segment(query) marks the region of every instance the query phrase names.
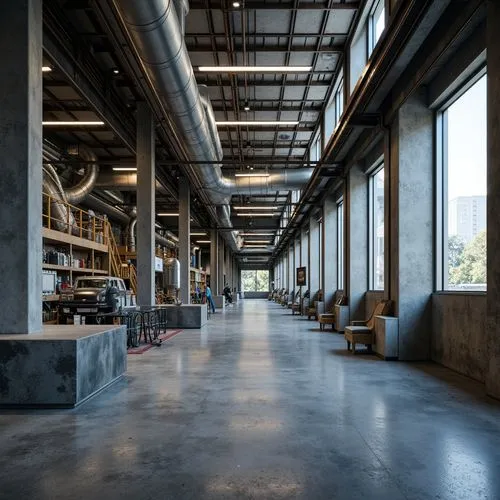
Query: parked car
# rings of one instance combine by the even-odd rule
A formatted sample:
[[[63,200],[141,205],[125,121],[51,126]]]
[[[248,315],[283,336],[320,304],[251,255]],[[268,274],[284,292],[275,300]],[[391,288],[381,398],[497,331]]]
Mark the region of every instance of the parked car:
[[[70,317],[72,320],[74,315],[90,316],[86,323],[95,323],[94,318],[96,314],[113,312],[132,304],[127,304],[127,290],[123,279],[116,277],[105,276],[101,277],[91,276],[82,276],[75,280],[73,288],[63,291],[61,295],[59,306],[59,323],[63,324],[67,324]]]

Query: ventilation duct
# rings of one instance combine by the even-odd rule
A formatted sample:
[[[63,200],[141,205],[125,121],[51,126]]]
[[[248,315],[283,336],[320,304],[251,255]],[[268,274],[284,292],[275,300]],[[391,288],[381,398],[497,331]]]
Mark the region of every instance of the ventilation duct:
[[[93,189],[97,180],[99,172],[99,167],[97,163],[97,157],[94,152],[87,148],[79,146],[70,148],[68,152],[79,156],[83,160],[89,162],[84,168],[84,174],[81,180],[75,186],[65,189],[65,193],[68,203],[76,205],[82,201]]]
[[[184,16],[188,9],[173,0],[115,0],[115,4],[148,74],[162,103],[170,114],[177,131],[184,142],[192,161],[206,162],[198,165],[197,170],[211,202],[215,205],[229,205],[229,195],[238,193],[236,181],[223,176],[221,168],[217,162],[222,160],[222,151],[213,112],[206,87],[198,87],[184,41]],[[253,177],[252,189],[269,189],[268,177],[259,178]],[[231,227],[231,220],[226,218],[228,210],[220,211],[224,218],[219,222],[226,227]],[[230,246],[236,245],[235,234],[230,232]]]

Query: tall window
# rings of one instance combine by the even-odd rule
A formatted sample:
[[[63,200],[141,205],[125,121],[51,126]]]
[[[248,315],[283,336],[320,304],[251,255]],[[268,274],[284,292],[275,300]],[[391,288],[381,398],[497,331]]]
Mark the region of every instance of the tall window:
[[[335,90],[327,107],[325,113],[325,142],[327,142],[333,133],[340,120],[340,118],[343,112],[344,98],[344,85],[342,75],[336,85]]]
[[[342,200],[337,203],[337,284],[339,290],[343,290],[344,286],[344,205]]]
[[[343,79],[341,79],[335,93],[335,128],[339,122],[343,112],[344,102],[344,84]]]
[[[269,270],[241,270],[241,279],[243,291],[250,292],[265,292],[269,290]],[[279,263],[278,275],[281,276],[283,269],[283,263]],[[280,278],[278,285],[284,286]]]
[[[385,11],[384,0],[376,0],[371,11],[368,22],[368,56],[370,56],[385,28]]]
[[[442,228],[441,237],[437,239],[441,247],[442,260],[439,264],[438,287],[445,290],[486,290],[486,206],[487,202],[486,189],[487,148],[486,141],[487,126],[486,75],[483,75],[478,81],[464,91],[459,92],[456,99],[438,114],[438,164],[441,168],[438,177],[441,182],[438,219]]]
[[[384,290],[384,170],[382,164],[370,178],[369,187],[370,185],[370,270],[370,288],[377,290]]]

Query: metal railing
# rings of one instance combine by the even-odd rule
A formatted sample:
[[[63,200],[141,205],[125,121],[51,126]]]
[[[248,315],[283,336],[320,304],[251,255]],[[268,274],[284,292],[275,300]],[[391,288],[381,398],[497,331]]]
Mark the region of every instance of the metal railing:
[[[50,195],[43,192],[42,222],[44,227],[91,241],[105,245],[108,245],[108,236],[110,233],[110,225],[107,219],[97,216]],[[59,217],[60,212],[67,214],[64,218]]]

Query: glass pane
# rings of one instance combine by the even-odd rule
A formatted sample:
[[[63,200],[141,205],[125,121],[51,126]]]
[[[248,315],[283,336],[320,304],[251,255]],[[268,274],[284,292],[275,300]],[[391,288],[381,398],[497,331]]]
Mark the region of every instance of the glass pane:
[[[373,193],[373,240],[372,244],[373,248],[373,288],[376,290],[384,290],[384,169],[382,168],[372,177]]]
[[[455,290],[486,290],[486,165],[487,161],[486,140],[487,115],[486,104],[486,75],[466,92],[445,111],[444,139],[447,156],[444,167],[447,174],[447,185],[445,189],[448,214],[447,227],[444,232],[444,259],[445,273],[444,288]]]
[[[241,270],[241,279],[243,291],[248,292],[267,292],[269,289],[269,270]],[[282,271],[281,263],[278,269],[277,275],[279,276]],[[278,277],[278,282],[280,281]]]

